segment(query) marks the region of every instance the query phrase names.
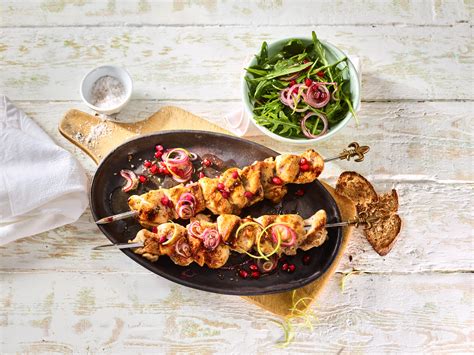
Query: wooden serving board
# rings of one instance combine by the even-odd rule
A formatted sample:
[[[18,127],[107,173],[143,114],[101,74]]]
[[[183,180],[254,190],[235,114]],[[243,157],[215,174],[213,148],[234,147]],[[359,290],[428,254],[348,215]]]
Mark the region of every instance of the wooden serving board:
[[[223,129],[203,119],[177,107],[168,106],[163,108],[145,120],[133,123],[123,123],[102,119],[98,116],[94,116],[75,109],[69,110],[64,116],[59,125],[60,133],[90,156],[96,163],[100,162],[111,150],[134,136],[167,130],[180,129],[203,130],[231,134]],[[324,275],[314,282],[297,290],[295,297],[298,299],[302,297],[309,297],[314,301],[320,293],[329,279],[334,273],[345,250],[352,231],[354,227],[344,227],[343,232],[343,240],[338,254],[334,262]],[[278,294],[257,296],[247,296],[243,298],[275,314],[282,316],[289,316],[292,305],[292,291]],[[346,220],[355,216],[356,212],[354,204],[350,200],[336,194],[334,189],[327,184],[323,182],[324,185],[335,199],[340,210],[342,219]],[[308,301],[307,308],[312,304]]]

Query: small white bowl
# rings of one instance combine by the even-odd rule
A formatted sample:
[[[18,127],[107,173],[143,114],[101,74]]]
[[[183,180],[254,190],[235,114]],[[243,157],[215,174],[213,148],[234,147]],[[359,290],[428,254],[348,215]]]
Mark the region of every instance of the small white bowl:
[[[324,135],[320,137],[312,139],[294,138],[290,138],[284,137],[272,132],[266,128],[257,124],[254,118],[253,109],[253,104],[250,99],[247,83],[245,78],[248,74],[244,69],[244,73],[241,79],[242,99],[244,107],[244,111],[247,116],[251,118],[256,127],[264,134],[280,142],[289,143],[296,145],[308,145],[327,140],[343,128],[353,117],[349,111],[343,119],[333,127]],[[360,82],[358,73],[353,63],[348,59],[349,72],[347,75],[350,82],[352,104],[355,111],[358,111],[360,104]],[[268,54],[272,55],[279,51],[290,39],[300,39],[306,44],[310,44],[313,39],[304,37],[293,37],[276,41],[268,44]],[[321,41],[331,62],[342,58],[346,56],[340,49],[325,41]],[[251,67],[256,64],[256,58],[254,55],[245,68]]]
[[[119,112],[130,100],[133,88],[132,80],[130,75],[124,68],[112,65],[104,65],[96,68],[87,73],[82,80],[80,86],[80,95],[85,104],[98,113],[109,115]],[[93,86],[96,81],[103,76],[112,76],[123,84],[125,91],[124,99],[119,103],[112,107],[98,107],[93,104],[93,100],[91,96]]]

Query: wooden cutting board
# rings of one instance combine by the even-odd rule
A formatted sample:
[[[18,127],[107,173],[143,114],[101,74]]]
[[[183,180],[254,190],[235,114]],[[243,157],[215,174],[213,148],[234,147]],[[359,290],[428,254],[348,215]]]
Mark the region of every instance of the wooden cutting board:
[[[223,129],[203,119],[177,107],[168,106],[163,108],[143,121],[131,123],[123,123],[107,120],[73,109],[68,111],[64,116],[59,125],[60,133],[90,156],[97,164],[113,149],[127,140],[135,136],[161,131],[180,129],[203,130],[231,134]],[[310,284],[297,290],[294,298],[309,297],[314,301],[334,273],[347,246],[353,227],[344,227],[343,232],[343,240],[338,254],[335,261],[322,277]],[[292,305],[292,291],[278,294],[242,297],[245,299],[275,314],[282,316],[289,316]],[[355,206],[350,200],[336,194],[334,189],[327,184],[322,182],[335,199],[340,210],[342,219],[346,220],[355,216],[356,212]],[[312,302],[308,302],[306,307],[310,307]],[[304,306],[299,308],[303,310]]]

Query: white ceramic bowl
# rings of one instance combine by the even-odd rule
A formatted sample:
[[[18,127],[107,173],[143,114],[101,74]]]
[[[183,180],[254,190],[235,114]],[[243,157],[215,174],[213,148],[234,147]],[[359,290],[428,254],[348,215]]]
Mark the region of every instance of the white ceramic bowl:
[[[241,81],[242,98],[244,107],[245,114],[249,117],[261,132],[274,139],[282,142],[300,145],[306,145],[326,140],[331,137],[339,131],[350,121],[353,116],[350,112],[335,126],[331,127],[329,131],[324,135],[320,137],[312,139],[294,138],[283,137],[270,131],[266,128],[257,124],[254,118],[253,111],[253,103],[250,101],[248,87],[245,78],[249,74],[244,71]],[[351,97],[354,110],[357,111],[360,105],[360,83],[358,74],[352,62],[348,59],[349,72],[346,74],[350,81]],[[270,57],[280,50],[290,39],[298,39],[307,44],[313,43],[311,38],[303,38],[293,37],[284,39],[268,44],[268,53]],[[329,63],[334,62],[346,56],[342,51],[333,45],[322,40],[321,43],[325,48]],[[247,68],[256,64],[256,59],[254,55],[247,65]]]
[[[85,75],[80,84],[80,94],[83,101],[92,109],[97,112],[108,115],[117,113],[127,104],[131,97],[133,86],[132,80],[130,75],[124,68],[112,65],[104,65],[93,69]],[[124,87],[125,91],[124,99],[119,103],[112,107],[105,108],[96,106],[92,103],[93,101],[91,94],[94,83],[100,78],[107,75],[115,78],[121,82]]]

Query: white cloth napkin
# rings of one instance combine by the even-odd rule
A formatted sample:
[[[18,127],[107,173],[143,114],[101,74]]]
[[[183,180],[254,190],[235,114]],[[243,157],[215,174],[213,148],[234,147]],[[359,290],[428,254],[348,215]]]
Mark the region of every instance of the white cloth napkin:
[[[248,115],[244,107],[241,108],[224,116],[225,124],[225,128],[229,131],[240,137],[247,137],[254,136],[258,135],[262,133]],[[359,57],[352,56],[348,55],[355,68],[358,73],[360,83],[361,81],[361,66]],[[360,103],[359,105],[359,111],[360,109]],[[247,59],[246,63],[249,61]]]
[[[88,181],[84,170],[77,160],[68,152],[55,144],[53,140],[34,122],[10,102],[7,97],[0,94],[0,245],[28,236],[37,234],[76,221],[84,211],[88,204],[87,189]]]

